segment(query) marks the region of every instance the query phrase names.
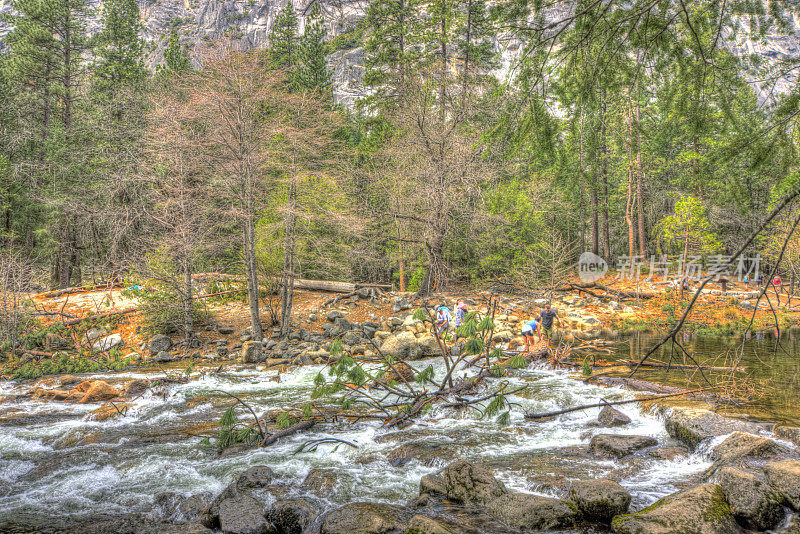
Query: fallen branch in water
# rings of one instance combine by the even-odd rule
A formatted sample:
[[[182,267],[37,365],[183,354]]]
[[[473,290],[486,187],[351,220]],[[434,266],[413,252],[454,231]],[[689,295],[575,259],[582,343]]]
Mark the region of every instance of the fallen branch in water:
[[[215,389],[211,391],[217,391],[225,394],[235,399],[247,409],[252,414],[258,429],[260,437],[265,440],[265,434],[258,417],[253,409],[246,403],[239,398],[239,397],[228,392],[220,389]]]
[[[262,439],[260,446],[264,447],[272,445],[281,438],[291,435],[304,430],[310,429],[317,421],[309,419],[311,420],[302,421],[284,430],[278,431],[267,436]]]
[[[358,445],[345,440],[339,439],[340,438],[326,437],[328,438],[323,438],[311,440],[304,442],[295,452],[295,454],[302,452],[308,445],[309,447],[305,452],[314,452],[319,445],[331,443],[339,443],[347,445],[354,448],[358,448]]]
[[[644,398],[632,399],[611,402],[605,401],[593,404],[580,406],[556,411],[533,414],[525,414],[525,418],[532,420],[547,418],[582,410],[593,408],[626,404],[637,402],[646,402],[671,397],[696,393],[717,388],[720,386],[713,386],[711,387],[701,388],[673,393],[652,396]]]
[[[685,369],[696,370],[698,369],[716,371],[725,371],[729,372],[733,371],[740,372],[745,372],[745,369],[741,367],[726,367],[706,366],[702,365],[700,366],[680,364],[670,364],[658,362],[646,362],[641,364],[641,367],[645,367],[665,369]],[[638,362],[634,360],[625,360],[620,362],[631,367],[635,366]]]

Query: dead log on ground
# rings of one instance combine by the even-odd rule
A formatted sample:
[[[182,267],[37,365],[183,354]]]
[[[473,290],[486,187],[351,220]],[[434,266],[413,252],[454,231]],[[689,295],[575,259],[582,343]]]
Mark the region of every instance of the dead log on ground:
[[[106,312],[92,315],[82,318],[78,318],[74,319],[64,322],[64,326],[73,326],[81,323],[84,321],[102,319],[118,315],[125,315],[133,313],[137,311],[137,308],[128,308],[122,310]]]

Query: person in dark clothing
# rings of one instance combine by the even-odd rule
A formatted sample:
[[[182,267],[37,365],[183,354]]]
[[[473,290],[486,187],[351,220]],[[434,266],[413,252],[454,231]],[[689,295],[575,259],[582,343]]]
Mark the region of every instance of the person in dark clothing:
[[[543,330],[544,335],[549,339],[554,320],[558,322],[559,327],[563,327],[559,317],[557,316],[557,312],[551,309],[551,303],[546,303],[544,309],[540,314],[541,320],[541,326]]]

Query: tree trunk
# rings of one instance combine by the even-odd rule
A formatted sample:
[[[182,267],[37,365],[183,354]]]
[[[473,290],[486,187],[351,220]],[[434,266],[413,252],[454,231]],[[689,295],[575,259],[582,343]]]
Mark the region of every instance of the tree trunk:
[[[191,259],[188,253],[184,259],[183,264],[183,319],[184,335],[187,342],[187,348],[189,348],[188,342],[192,340],[194,336],[193,323],[194,323],[193,310],[193,302],[192,271]]]
[[[255,253],[255,228],[253,210],[253,201],[252,194],[248,194],[247,204],[248,210],[244,224],[244,250],[248,297],[250,310],[251,326],[251,336],[254,341],[263,341],[263,332],[261,326],[259,306],[259,287]]]
[[[586,250],[585,230],[586,228],[584,198],[584,169],[583,136],[583,107],[581,107],[580,124],[579,159],[579,202],[580,232],[581,253]]]
[[[445,99],[446,95],[447,63],[447,43],[446,6],[443,1],[440,28],[440,43],[441,67],[439,92],[440,106],[440,117],[442,121],[445,117],[446,105]]]
[[[599,256],[599,220],[598,197],[596,186],[593,183],[591,195],[592,205],[592,253]]]
[[[643,194],[643,177],[644,173],[642,163],[642,148],[640,121],[640,107],[637,101],[636,110],[637,138],[637,180],[636,187],[637,209],[638,234],[639,242],[639,253],[643,256],[647,256],[648,248],[647,235],[645,225],[645,204]]]
[[[282,290],[281,309],[280,334],[282,338],[288,336],[291,326],[291,315],[293,298],[295,271],[295,243],[296,221],[296,178],[294,173],[291,178],[285,226],[284,267]]]
[[[629,147],[628,160],[628,170],[627,193],[625,217],[628,233],[628,253],[630,259],[635,255],[635,237],[633,216],[635,200],[633,183],[634,179],[633,158],[633,112],[629,104],[628,116],[629,136],[628,143]]]
[[[439,230],[435,230],[434,235],[430,242],[426,242],[426,252],[428,259],[428,267],[422,283],[418,291],[418,295],[423,296],[427,296],[437,290],[441,290],[445,282],[445,276],[446,270],[444,256],[444,234]]]

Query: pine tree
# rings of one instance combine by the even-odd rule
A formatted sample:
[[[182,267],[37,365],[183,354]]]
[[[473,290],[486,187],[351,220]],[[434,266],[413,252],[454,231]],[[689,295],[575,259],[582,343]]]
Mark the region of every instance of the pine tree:
[[[145,80],[146,72],[143,62],[143,41],[139,36],[142,29],[140,11],[136,0],[106,0],[103,5],[102,21],[103,29],[95,38],[97,59],[94,65],[95,89],[106,94],[111,93],[120,85],[138,86]]]
[[[307,19],[303,35],[296,52],[296,69],[292,76],[293,86],[300,89],[323,91],[328,90],[332,84],[330,73],[327,68],[326,54],[327,48],[325,41],[327,33],[318,3],[315,3]]]
[[[288,0],[285,6],[281,11],[277,18],[269,36],[269,50],[271,67],[282,69],[288,69],[294,64],[294,56],[296,52],[298,44],[298,21],[292,1]]]
[[[191,69],[191,63],[188,51],[186,45],[181,45],[177,31],[173,30],[170,35],[167,46],[163,55],[164,59],[164,63],[157,68],[157,73],[161,74],[170,73],[176,73]]]
[[[496,64],[496,54],[492,40],[495,34],[487,15],[487,6],[485,0],[465,0],[461,6],[461,19],[456,29],[457,35],[456,46],[461,66],[462,97],[465,101],[471,93],[471,87],[478,81],[481,72],[493,68]]]
[[[361,104],[375,108],[391,108],[403,102],[407,88],[408,78],[413,71],[412,66],[418,57],[418,49],[414,45],[419,24],[419,0],[373,0],[368,7],[366,20],[368,35],[365,45],[365,71],[364,84],[373,90],[373,94],[365,99]]]

